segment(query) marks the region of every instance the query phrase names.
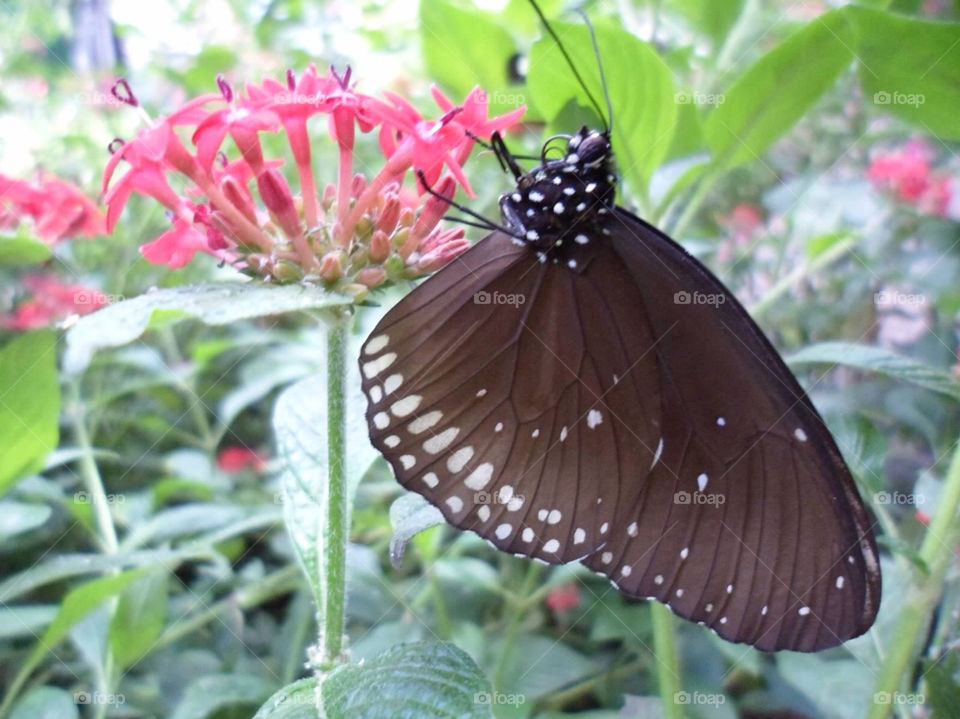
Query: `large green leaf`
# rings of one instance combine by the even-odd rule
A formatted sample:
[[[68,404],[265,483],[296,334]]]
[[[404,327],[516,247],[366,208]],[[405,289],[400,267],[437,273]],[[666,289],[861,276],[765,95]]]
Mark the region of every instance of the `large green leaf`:
[[[97,350],[128,344],[141,336],[154,323],[175,321],[190,317],[211,325],[226,325],[241,320],[304,310],[319,309],[351,304],[349,298],[316,287],[301,285],[270,286],[262,284],[234,282],[169,288],[152,291],[134,298],[113,304],[80,319],[67,335],[67,348],[64,358],[64,370],[69,374],[83,372]]]
[[[14,708],[9,719],[77,719],[79,715],[78,704],[74,697],[59,687],[45,686],[39,686],[32,690],[22,698]]]
[[[713,0],[670,0],[667,6],[674,6],[696,28],[711,38],[716,45],[721,44],[730,29],[737,20],[743,8],[745,0],[727,0],[720,2]]]
[[[168,592],[167,586],[168,574],[165,567],[147,574],[125,589],[121,596],[109,628],[109,639],[115,661],[121,668],[125,668],[137,662],[151,650],[163,629],[166,616]]]
[[[360,666],[350,665],[338,667],[327,677],[321,688],[324,711],[327,719],[393,719],[431,717],[456,717],[460,719],[490,719],[491,686],[470,657],[454,645],[446,642],[419,642],[396,646]]]
[[[317,681],[315,677],[309,677],[290,684],[270,697],[257,712],[253,719],[317,719],[316,698],[315,699]]]
[[[18,477],[42,469],[46,456],[57,447],[59,437],[58,424],[60,405],[60,393],[56,367],[55,336],[47,331],[22,334],[0,349],[0,494]]]
[[[949,373],[935,369],[915,360],[879,347],[843,342],[824,342],[807,347],[787,357],[787,362],[793,367],[822,364],[839,365],[890,376],[951,397],[960,400],[960,384]]]
[[[818,17],[760,58],[744,71],[723,94],[724,101],[712,110],[705,123],[705,136],[716,163],[724,168],[758,160],[771,144],[792,127],[809,108],[835,83],[836,79],[851,63],[853,56],[854,32],[843,10],[834,10]]]
[[[516,46],[509,32],[498,22],[493,14],[463,5],[459,6],[445,0],[420,0],[420,23],[422,47],[429,76],[457,95],[453,100],[458,103],[474,86],[479,85],[489,93],[494,111],[508,110],[523,104],[522,90],[509,89],[508,64],[511,57],[516,51]]]
[[[855,28],[860,79],[866,96],[875,104],[915,124],[929,132],[945,138],[960,139],[960,24],[923,20],[857,6],[849,6],[846,10]]]
[[[595,29],[614,113],[613,144],[621,172],[643,188],[670,148],[677,120],[673,81],[670,70],[650,46],[630,33],[607,24],[598,24]],[[590,108],[589,100],[551,38],[537,41],[531,52],[528,85],[534,103],[545,118],[553,119],[573,100],[582,107]],[[597,102],[601,103],[601,110],[606,113],[598,66],[588,29],[582,25],[555,23],[554,28]]]

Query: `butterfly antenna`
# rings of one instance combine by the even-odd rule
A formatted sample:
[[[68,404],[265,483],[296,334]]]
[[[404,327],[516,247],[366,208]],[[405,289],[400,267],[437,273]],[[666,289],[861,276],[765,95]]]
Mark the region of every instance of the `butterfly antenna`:
[[[522,238],[511,230],[492,221],[482,215],[455,201],[452,197],[448,197],[436,191],[427,181],[425,175],[422,170],[418,170],[416,174],[420,184],[427,193],[441,200],[453,208],[463,213],[477,221],[466,221],[456,218],[447,218],[455,221],[459,221],[469,225],[502,232],[507,235],[518,239]]]
[[[577,11],[583,19],[588,29],[590,36],[598,68],[605,101],[607,108],[607,132],[612,134],[614,118],[612,104],[602,59],[599,49],[598,43],[594,27],[589,18],[583,10],[579,9]]]
[[[605,117],[601,107],[590,90],[554,29],[547,20],[536,0],[529,0],[546,31],[552,37],[579,84],[586,94],[598,115],[604,122],[606,131],[609,132],[611,127],[610,121]],[[595,50],[599,59],[596,41],[593,35],[593,29],[588,23]],[[607,97],[608,103],[608,113],[610,110],[609,97]],[[601,77],[603,76],[601,66]]]

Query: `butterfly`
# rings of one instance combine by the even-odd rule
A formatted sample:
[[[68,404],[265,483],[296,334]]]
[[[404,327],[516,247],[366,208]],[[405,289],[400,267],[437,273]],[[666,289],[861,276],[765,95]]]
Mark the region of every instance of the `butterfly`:
[[[702,264],[661,231],[615,203],[616,175],[609,120],[603,130],[584,127],[566,139],[563,153],[524,173],[495,137],[498,156],[513,170],[517,186],[499,199],[503,223],[463,255],[415,288],[385,315],[361,347],[360,368],[371,439],[404,487],[423,495],[452,525],[476,532],[501,550],[555,564],[577,561],[608,577],[625,596],[663,601],[677,615],[710,627],[724,639],[767,650],[820,651],[863,633],[873,624],[879,605],[881,577],[871,522],[838,446],[806,393],[736,297]]]

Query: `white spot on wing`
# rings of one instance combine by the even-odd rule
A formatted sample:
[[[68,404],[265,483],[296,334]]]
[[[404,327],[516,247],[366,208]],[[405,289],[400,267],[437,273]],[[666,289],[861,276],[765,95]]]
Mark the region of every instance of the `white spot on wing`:
[[[591,409],[588,413],[587,420],[588,428],[593,429],[597,426],[602,423],[603,419],[601,412],[595,409]]]
[[[502,431],[503,427],[504,426],[502,422],[498,422],[495,426],[493,431],[498,432]]]
[[[389,395],[395,392],[402,385],[403,379],[402,374],[392,374],[384,381],[384,391]]]
[[[835,585],[837,589],[842,589],[844,585],[845,579],[843,576],[838,576],[836,579]]]
[[[376,428],[380,429],[384,429],[389,426],[390,420],[389,416],[384,412],[379,412],[374,416],[373,421]]]
[[[609,527],[609,523],[605,522],[601,525],[600,529],[600,533],[604,534],[608,531]]]
[[[722,416],[721,416],[717,418],[716,423],[717,425],[722,427],[726,425],[726,419]]]
[[[427,486],[431,488],[435,488],[438,484],[438,478],[436,474],[432,472],[428,472],[422,478],[424,482]]]
[[[521,537],[524,542],[530,542],[534,540],[535,534],[532,528],[528,527],[523,530]]]
[[[514,488],[510,485],[504,485],[499,489],[498,494],[498,500],[501,504],[505,504],[510,501],[514,494]]]
[[[447,466],[450,472],[456,473],[462,470],[473,456],[474,450],[472,446],[464,446],[455,451],[447,460]]]
[[[395,435],[389,435],[384,440],[384,444],[389,448],[394,448],[398,446],[400,442],[400,438]]]
[[[583,234],[577,234],[574,239],[577,244],[584,245],[588,244],[589,240],[587,236]]]
[[[487,389],[483,388],[479,390],[478,390],[476,394],[476,398],[481,398],[487,394]]]
[[[382,399],[383,395],[382,391],[379,385],[374,385],[370,388],[369,392],[371,400],[375,403],[379,403]]]
[[[450,427],[429,438],[423,442],[423,449],[429,453],[436,455],[448,448],[460,432],[459,427]]]
[[[507,510],[511,512],[517,511],[523,507],[524,501],[524,497],[520,496],[513,496],[507,503]]]
[[[806,442],[808,438],[806,433],[802,428],[798,428],[794,430],[794,435],[798,441],[802,442]]]
[[[708,484],[708,476],[704,472],[697,476],[697,480],[699,491],[703,492]]]
[[[608,564],[612,561],[613,557],[613,553],[608,551],[602,553],[601,558],[601,562],[604,564]]]
[[[657,464],[662,454],[664,446],[664,441],[662,437],[659,440],[657,448],[651,466],[651,470]]]
[[[411,455],[402,455],[399,459],[404,469],[407,470],[411,469],[416,463],[415,457]]]
[[[389,336],[385,334],[380,334],[368,340],[364,353],[368,355],[373,355],[377,354],[385,348],[389,342]]]
[[[383,355],[374,360],[368,362],[363,365],[363,373],[367,379],[371,379],[379,374],[393,364],[397,357],[396,353],[391,352]]]
[[[809,614],[811,610],[808,606],[803,606],[798,610],[798,614],[801,616],[805,616]]]
[[[625,577],[630,576],[630,575],[632,571],[632,567],[628,565],[624,565],[621,569],[621,574]]]
[[[689,549],[690,548],[686,547],[681,550],[680,555],[681,559],[684,560],[689,556]]]
[[[396,416],[401,418],[409,415],[415,411],[419,406],[422,400],[422,396],[418,395],[410,395],[391,404],[391,412]]]
[[[654,583],[657,585],[662,585],[662,584],[664,580],[663,576],[658,574],[654,578]]]
[[[407,427],[408,431],[413,434],[419,434],[433,427],[442,419],[443,415],[442,411],[438,410],[433,410],[411,421]]]
[[[564,426],[561,430],[559,438],[561,442],[565,441],[568,435],[568,430],[566,426]]]
[[[560,545],[558,539],[550,539],[545,543],[543,547],[543,551],[549,553],[555,553],[559,549]]]
[[[581,528],[576,528],[574,535],[574,544],[582,544],[585,540],[585,531]]]
[[[483,522],[485,522],[489,520],[491,512],[489,505],[482,505],[477,511],[478,518]]]
[[[637,522],[632,522],[627,529],[627,534],[631,537],[636,537],[638,534],[638,527]]]
[[[484,488],[490,482],[495,467],[490,463],[483,463],[476,467],[463,482],[469,488],[478,491]],[[448,467],[450,462],[453,458],[451,457],[451,460],[448,460]],[[472,448],[466,448],[471,450],[472,456]]]
[[[463,502],[461,498],[456,496],[450,496],[444,501],[450,508],[452,512],[456,513],[460,512],[463,508]]]
[[[562,513],[557,509],[552,509],[548,514],[546,520],[548,524],[554,525],[560,522],[562,518]]]
[[[512,525],[508,523],[503,523],[498,525],[495,531],[495,534],[498,539],[503,540],[511,534],[512,530]]]

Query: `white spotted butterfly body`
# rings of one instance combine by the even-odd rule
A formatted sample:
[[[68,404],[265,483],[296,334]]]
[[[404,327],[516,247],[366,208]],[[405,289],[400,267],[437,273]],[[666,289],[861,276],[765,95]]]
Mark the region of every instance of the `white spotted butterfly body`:
[[[879,603],[880,573],[871,524],[837,446],[806,394],[734,296],[703,266],[664,234],[613,204],[612,159],[606,133],[583,129],[570,139],[565,158],[550,161],[519,178],[517,188],[500,199],[506,232],[495,231],[409,294],[386,315],[363,346],[360,362],[371,438],[403,486],[424,495],[454,526],[475,531],[501,549],[556,564],[577,560],[606,575],[628,596],[657,598],[683,617],[705,624],[725,638],[765,649],[819,650],[861,634],[873,623]],[[723,295],[725,302],[704,305],[675,303],[676,294],[695,291]],[[523,295],[523,304],[480,303],[473,300],[478,293]]]

